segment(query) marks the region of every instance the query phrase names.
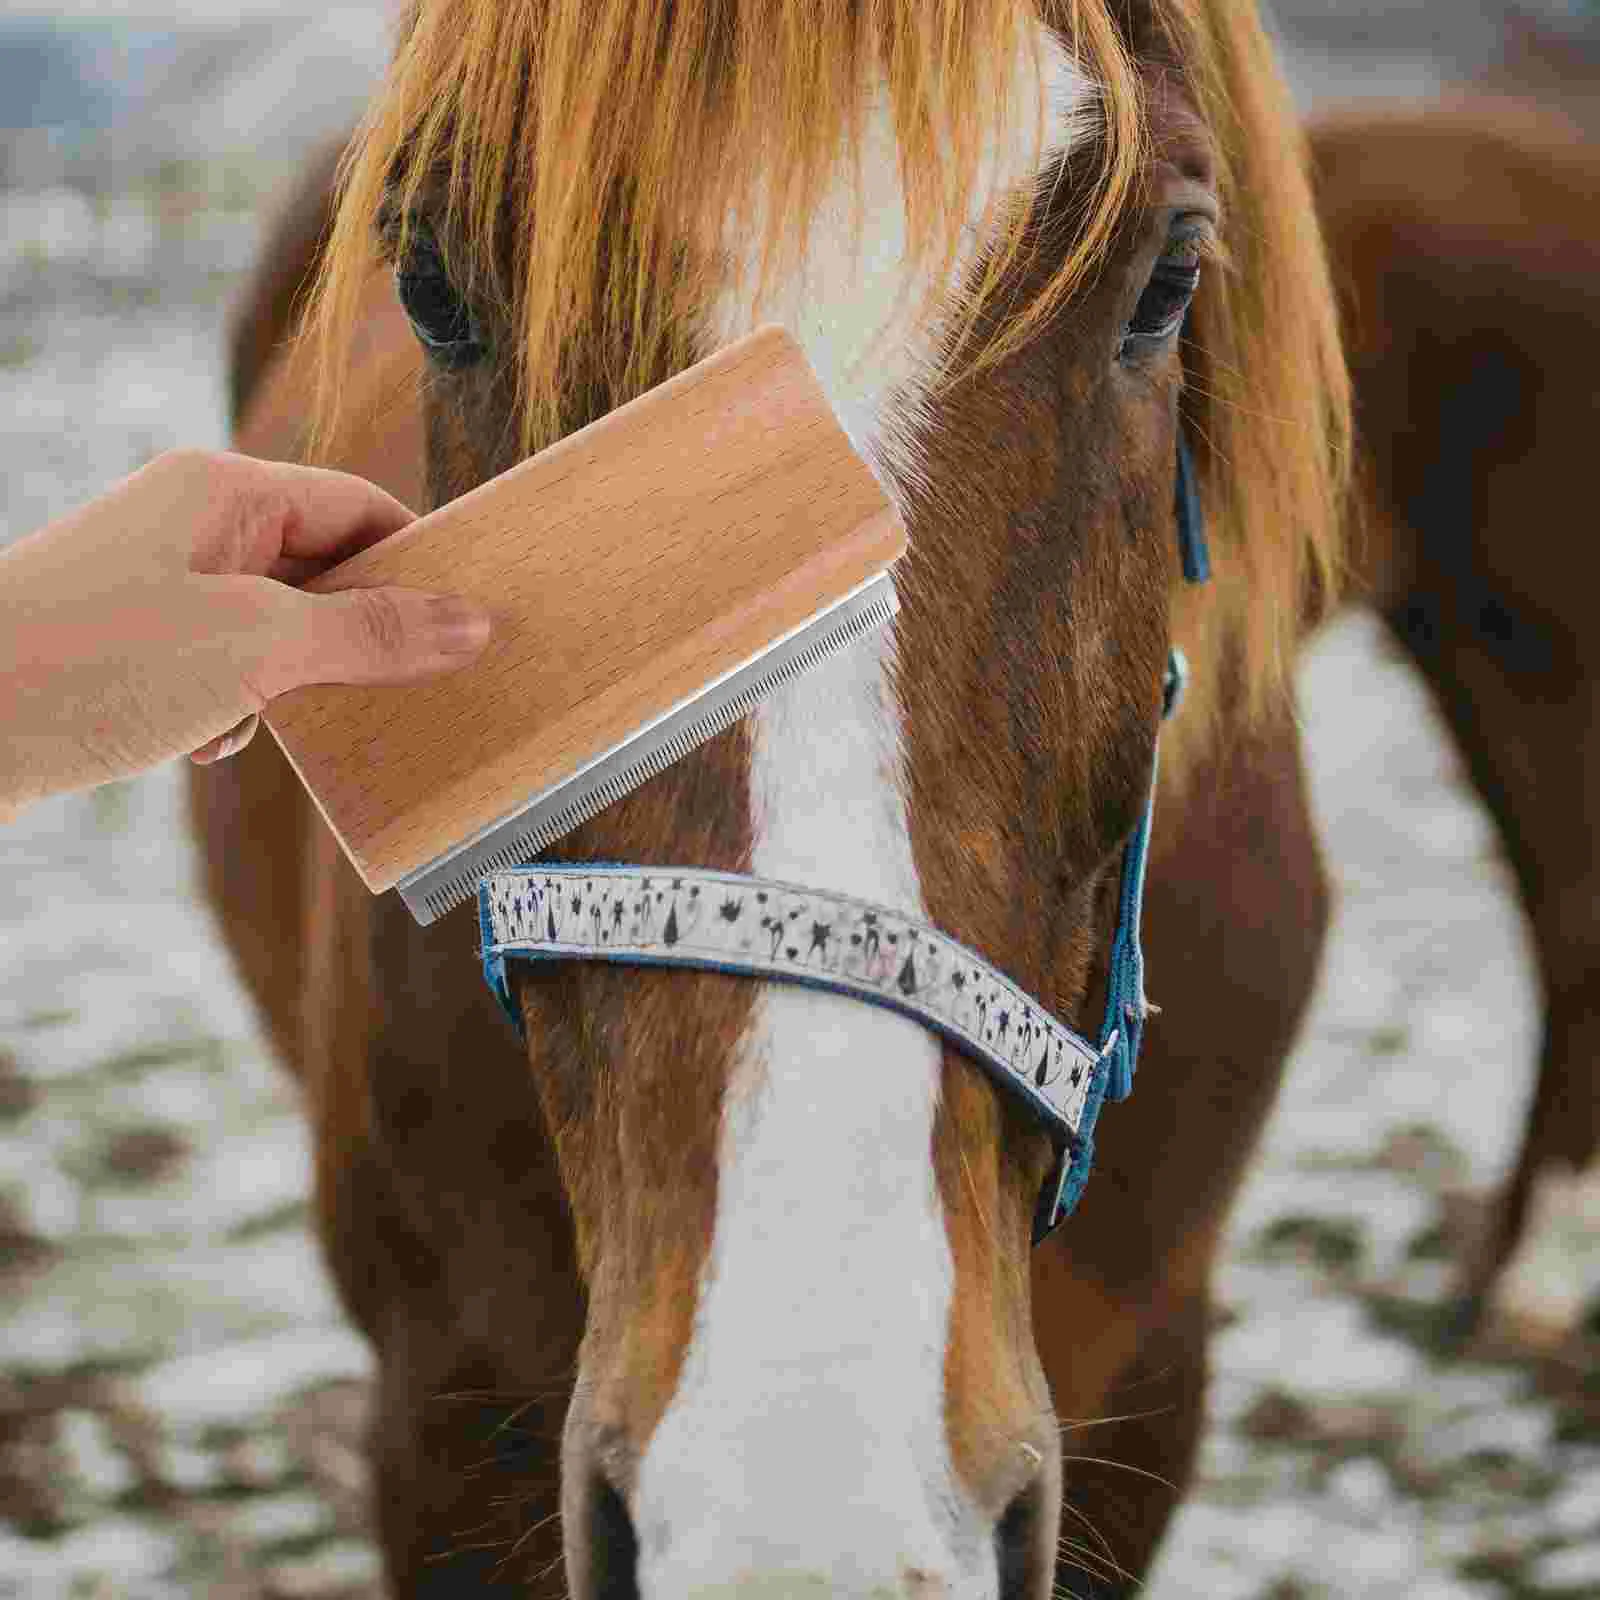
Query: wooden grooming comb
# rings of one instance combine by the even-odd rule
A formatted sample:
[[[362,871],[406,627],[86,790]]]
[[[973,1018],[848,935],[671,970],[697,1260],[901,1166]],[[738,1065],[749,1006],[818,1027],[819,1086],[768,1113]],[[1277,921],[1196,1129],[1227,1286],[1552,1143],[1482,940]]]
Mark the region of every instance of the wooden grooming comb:
[[[395,888],[421,925],[475,896],[479,877],[524,861],[746,713],[777,687],[896,614],[891,565],[906,551],[906,533],[877,480],[850,445],[802,351],[781,328],[766,326],[304,585],[313,593],[391,584],[461,594],[492,612],[494,633],[482,656],[463,670],[407,686],[314,685],[273,700],[264,719],[369,890]]]

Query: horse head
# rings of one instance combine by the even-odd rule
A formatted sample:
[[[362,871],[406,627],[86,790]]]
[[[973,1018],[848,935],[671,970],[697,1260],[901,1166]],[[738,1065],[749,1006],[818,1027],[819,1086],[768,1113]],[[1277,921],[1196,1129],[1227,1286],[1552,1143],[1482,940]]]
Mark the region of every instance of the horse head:
[[[765,911],[831,970],[862,971],[929,927],[979,954],[1053,1014],[1091,1030],[1104,994],[1122,848],[1144,815],[1172,644],[1188,652],[1197,689],[1162,756],[1165,781],[1182,782],[1187,750],[1272,698],[1307,606],[1330,585],[1344,397],[1328,286],[1288,103],[1252,8],[1213,0],[900,0],[819,7],[778,0],[412,0],[387,82],[352,152],[315,309],[328,349],[337,348],[373,262],[389,267],[424,352],[429,491],[451,498],[765,321],[782,322],[805,349],[844,427],[904,517],[910,548],[896,571],[900,614],[567,836],[541,860],[640,864],[725,869],[797,886]],[[526,1030],[527,1144],[552,1150],[573,1228],[586,1312],[560,1455],[565,1580],[578,1598],[783,1593],[1047,1597],[1056,1571],[1063,1463],[1030,1304],[1031,1222],[1056,1152],[1038,1124],[949,1041],[912,1018],[835,993],[730,973],[581,963],[511,963],[507,983]],[[483,1306],[548,1255],[520,1248],[502,1192],[518,1168],[462,1145],[446,1171],[439,1138],[389,1141],[395,1184],[475,1238],[461,1305]],[[1173,523],[1180,427],[1191,445],[1218,566],[1210,593],[1185,593]],[[471,1090],[455,1080],[406,1114],[442,1130]],[[802,890],[856,897],[882,913],[827,925]],[[368,1302],[380,1341],[418,1337]],[[1034,1041],[1032,1015],[1006,1019],[1020,1051]],[[1069,1224],[1038,1253],[1073,1251]],[[1091,1330],[1039,1329],[1068,1345]]]

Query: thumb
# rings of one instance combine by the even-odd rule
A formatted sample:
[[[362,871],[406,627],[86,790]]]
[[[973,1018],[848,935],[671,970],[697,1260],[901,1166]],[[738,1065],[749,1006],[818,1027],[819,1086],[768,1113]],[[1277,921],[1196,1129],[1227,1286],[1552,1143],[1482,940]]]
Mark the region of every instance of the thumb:
[[[488,613],[457,597],[397,587],[378,587],[323,594],[300,593],[303,630],[294,662],[277,662],[275,692],[317,683],[372,684],[403,683],[465,666],[480,653],[489,638],[491,625]]]

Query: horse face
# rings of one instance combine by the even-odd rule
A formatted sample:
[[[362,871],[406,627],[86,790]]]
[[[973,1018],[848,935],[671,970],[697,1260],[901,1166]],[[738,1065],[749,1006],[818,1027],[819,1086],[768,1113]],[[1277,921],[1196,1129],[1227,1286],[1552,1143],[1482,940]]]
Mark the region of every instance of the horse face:
[[[1056,1427],[1030,1327],[1028,1228],[1051,1155],[1045,1137],[962,1056],[915,1022],[846,998],[722,974],[577,965],[515,971],[536,1084],[576,1224],[589,1316],[561,1460],[566,1576],[574,1596],[681,1595],[814,1585],[818,1593],[1043,1597],[1051,1591],[1061,1481]],[[845,426],[898,503],[910,532],[896,623],[789,685],[752,715],[569,836],[549,857],[660,863],[665,898],[674,862],[738,869],[873,901],[893,913],[813,935],[804,896],[774,896],[761,926],[849,970],[878,970],[925,921],[977,949],[1046,1005],[1093,1034],[1118,854],[1148,791],[1176,566],[1171,513],[1182,318],[1218,221],[1207,135],[1175,78],[1149,76],[1155,158],[1099,269],[1044,330],[999,362],[946,389],[931,381],[942,328],[893,321],[908,284],[896,272],[904,206],[888,123],[873,111],[863,145],[867,236],[853,252],[844,240],[842,191],[817,212],[803,271],[763,291],[734,243],[698,333],[702,354],[765,320],[783,320],[806,349]],[[459,293],[426,242],[448,226],[424,196],[417,255],[399,264],[401,295],[433,365],[426,406],[434,499],[453,497],[514,463],[518,335],[508,317]],[[1028,169],[1023,115],[993,169],[1032,189],[1038,252],[1009,269],[1008,291],[1029,296],[1070,248],[1094,160],[1074,131],[1091,90],[1050,34],[1040,52],[1056,138],[1045,166]],[[579,342],[569,355],[570,427],[624,399]]]

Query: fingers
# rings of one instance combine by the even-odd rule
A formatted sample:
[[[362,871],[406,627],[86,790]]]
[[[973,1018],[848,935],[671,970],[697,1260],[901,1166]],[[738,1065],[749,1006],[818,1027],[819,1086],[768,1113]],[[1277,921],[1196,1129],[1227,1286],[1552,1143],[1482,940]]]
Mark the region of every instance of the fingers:
[[[402,683],[458,665],[484,648],[490,633],[490,618],[458,599],[400,588],[375,588],[314,597],[314,671],[327,675],[305,681],[360,683]]]
[[[296,626],[278,630],[276,646],[254,679],[263,698],[269,700],[293,688],[316,683],[395,684],[408,682],[464,666],[481,652],[490,636],[490,616],[457,598],[397,587],[354,588],[326,595],[279,591],[296,614]]]
[[[251,713],[226,732],[209,741],[190,754],[191,761],[199,765],[206,765],[226,759],[246,747],[254,736],[259,725],[259,714]]]
[[[361,477],[328,469],[266,460],[220,451],[196,463],[186,460],[179,464],[185,470],[204,471],[228,507],[217,530],[201,537],[209,549],[197,551],[190,570],[218,573],[238,571],[297,585],[400,530],[414,519],[414,512],[381,488]]]

